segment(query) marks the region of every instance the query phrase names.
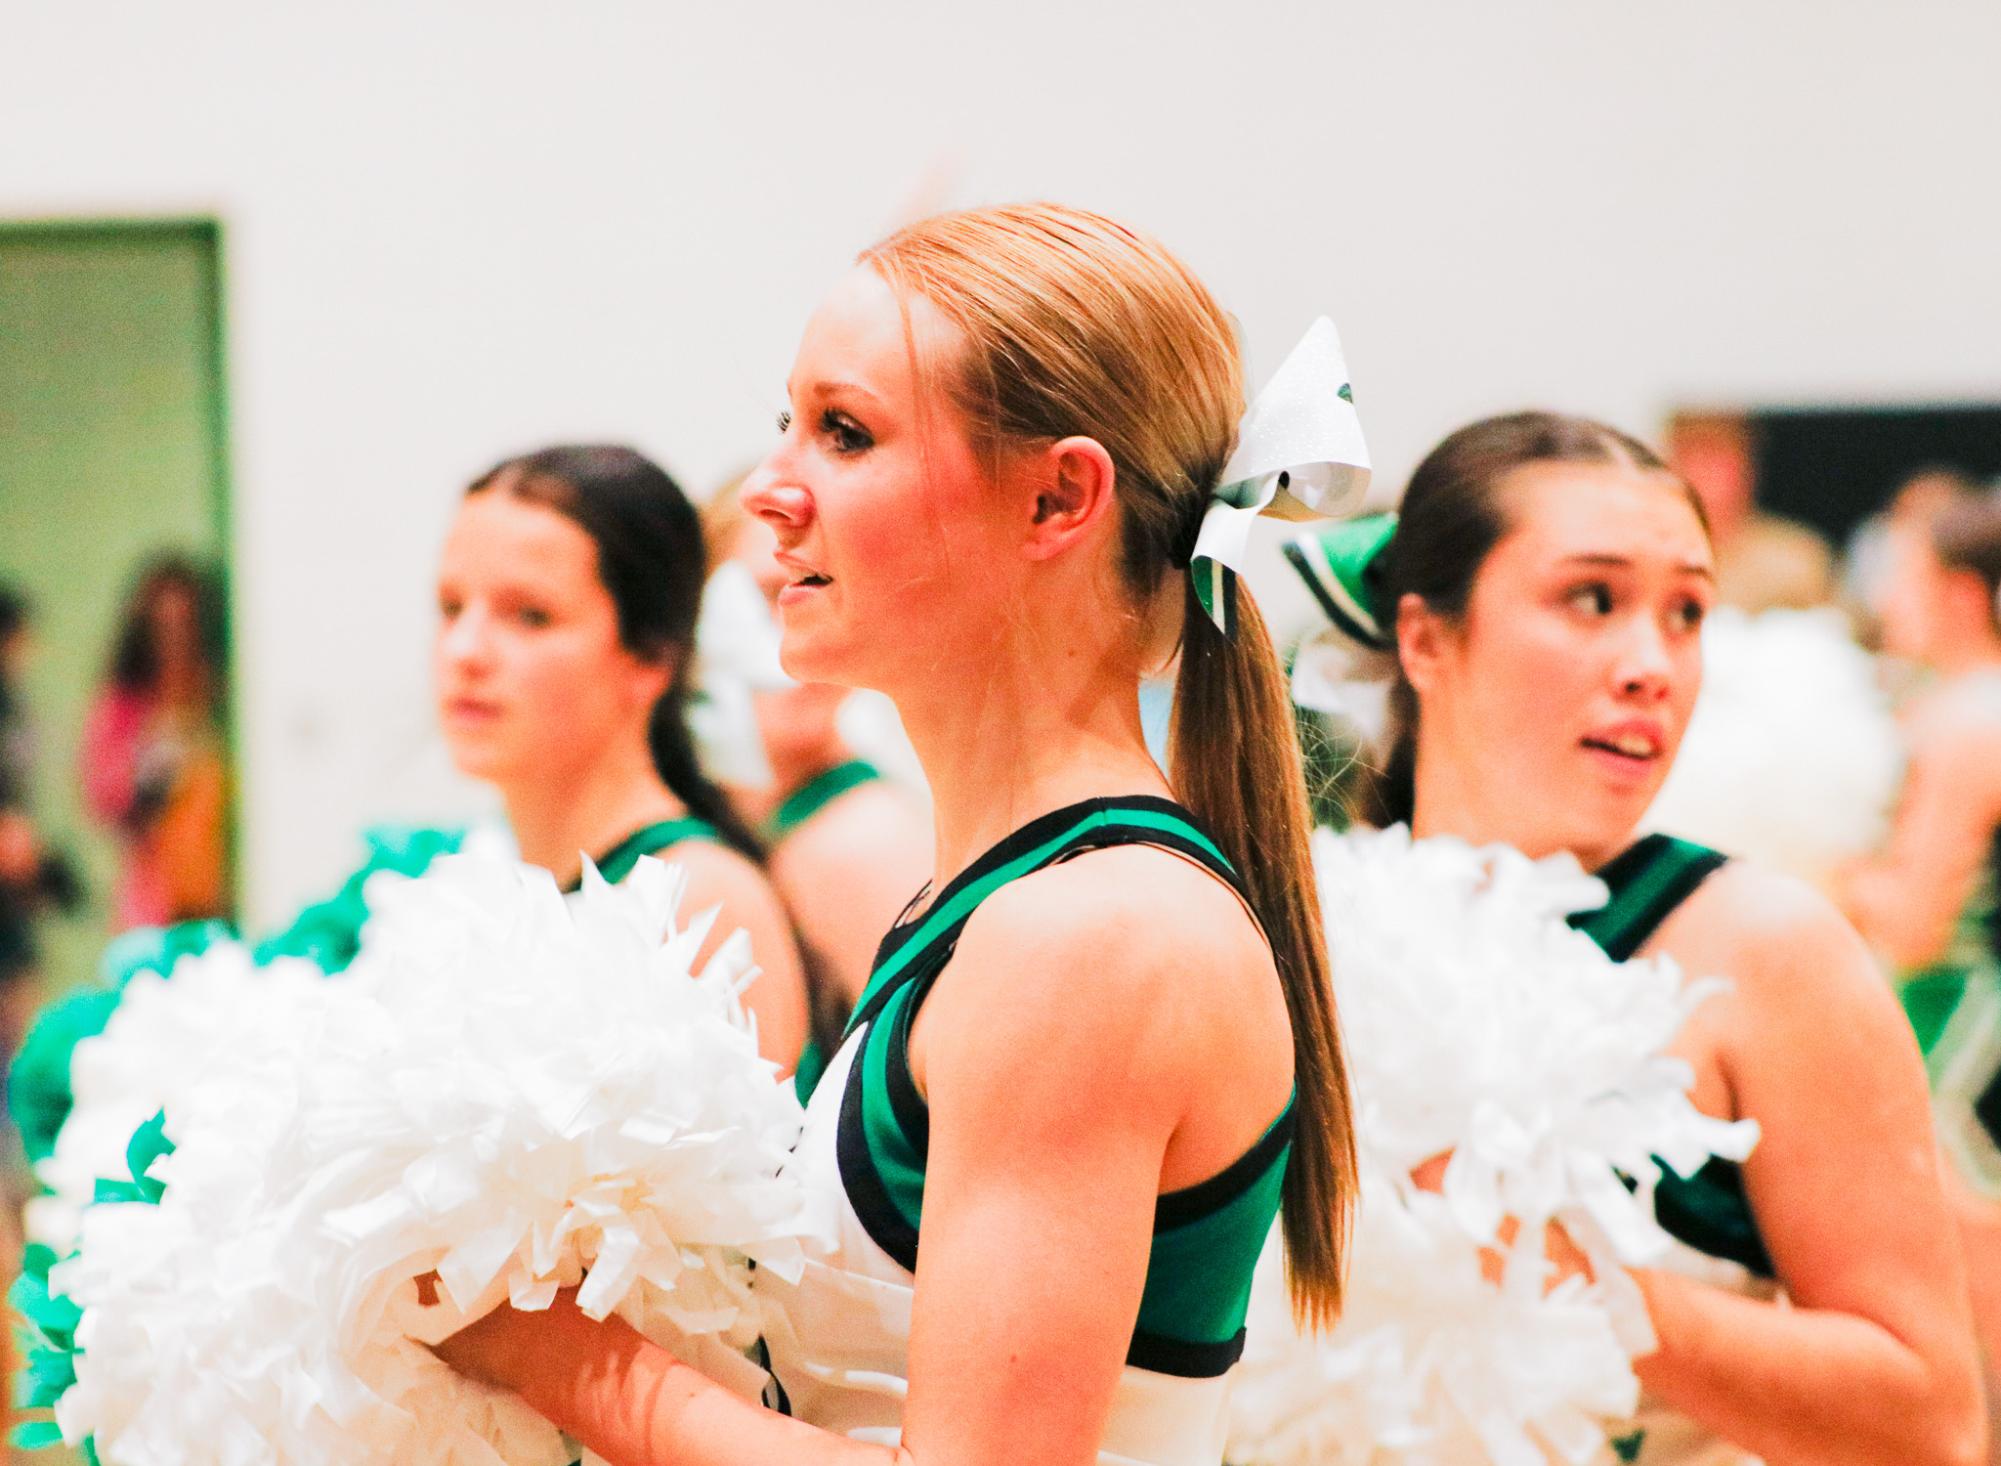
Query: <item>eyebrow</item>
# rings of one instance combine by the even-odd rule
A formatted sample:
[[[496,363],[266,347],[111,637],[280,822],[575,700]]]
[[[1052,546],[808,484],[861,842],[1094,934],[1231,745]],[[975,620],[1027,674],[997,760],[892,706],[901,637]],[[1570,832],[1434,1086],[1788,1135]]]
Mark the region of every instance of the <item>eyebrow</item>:
[[[878,403],[882,400],[879,395],[860,383],[847,379],[823,379],[811,383],[811,390],[820,395],[835,395],[843,393],[850,393],[864,397]],[[796,399],[802,394],[788,381],[788,392]]]
[[[1563,563],[1612,568],[1633,568],[1635,562],[1628,556],[1603,552],[1597,553],[1577,553],[1564,557]],[[1711,581],[1716,578],[1712,566],[1702,562],[1683,561],[1676,567],[1680,572],[1692,574]]]

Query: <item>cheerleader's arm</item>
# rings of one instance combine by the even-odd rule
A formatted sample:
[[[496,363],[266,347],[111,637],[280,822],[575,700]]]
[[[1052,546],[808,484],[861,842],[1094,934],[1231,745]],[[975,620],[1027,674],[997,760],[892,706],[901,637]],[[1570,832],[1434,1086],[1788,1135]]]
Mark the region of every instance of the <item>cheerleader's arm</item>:
[[[1939,1176],[1924,1072],[1908,1027],[1854,932],[1817,895],[1798,883],[1751,867],[1731,867],[1700,896],[1708,923],[1730,930],[1729,949],[1703,952],[1736,975],[1720,1054],[1737,1112],[1758,1118],[1762,1139],[1745,1166],[1746,1190],[1788,1301],[1765,1302],[1664,1272],[1639,1273],[1659,1341],[1658,1351],[1636,1363],[1641,1382],[1672,1406],[1774,1466],[1975,1466],[1986,1461],[1985,1433],[1963,1266]]]
[[[1941,729],[1917,745],[1887,843],[1879,854],[1849,867],[1838,876],[1840,904],[1874,949],[1900,969],[1916,968],[1942,959],[1956,923],[1991,853],[1996,814],[1993,736],[1978,731]]]

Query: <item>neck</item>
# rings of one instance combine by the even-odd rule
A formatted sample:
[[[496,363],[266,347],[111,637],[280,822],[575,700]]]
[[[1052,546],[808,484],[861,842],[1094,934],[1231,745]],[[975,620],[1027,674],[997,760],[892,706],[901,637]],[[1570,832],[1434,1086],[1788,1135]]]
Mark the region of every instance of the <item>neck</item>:
[[[583,855],[600,856],[622,839],[644,826],[685,813],[685,807],[662,782],[642,741],[635,752],[601,759],[564,777],[547,770],[502,789],[507,816],[523,861],[550,871],[560,883],[572,882],[580,875]]]
[[[1036,817],[1089,798],[1138,794],[1168,795],[1167,779],[1146,750],[1139,714],[1136,670],[1125,658],[1083,650],[1015,656],[981,666],[977,678],[895,697],[907,733],[923,767],[933,795],[936,842],[935,882],[941,886],[1005,836]],[[1063,638],[1032,638],[1043,646],[1064,647]]]

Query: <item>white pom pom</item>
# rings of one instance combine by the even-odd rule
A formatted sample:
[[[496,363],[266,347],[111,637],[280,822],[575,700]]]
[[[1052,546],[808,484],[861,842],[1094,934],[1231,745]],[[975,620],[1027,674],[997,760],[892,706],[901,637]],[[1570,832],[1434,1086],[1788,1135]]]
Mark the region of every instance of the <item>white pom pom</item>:
[[[699,974],[691,973],[702,930],[674,925],[682,879],[651,861],[617,889],[595,880],[568,906],[543,872],[457,857],[423,879],[383,889],[360,958],[346,976],[316,981],[289,1013],[272,1012],[168,1112],[176,1151],[154,1167],[167,1189],[161,1204],[96,1206],[86,1212],[81,1256],[59,1266],[52,1284],[84,1306],[77,1382],[58,1407],[68,1437],[92,1433],[106,1462],[273,1461],[350,1466],[573,1461],[554,1429],[518,1404],[460,1378],[424,1348],[500,1305],[545,1308],[559,1287],[581,1286],[579,1305],[596,1318],[615,1314],[723,1370],[759,1330],[750,1264],[794,1274],[823,1224],[784,1168],[801,1116],[790,1089],[760,1057],[738,994],[748,975],[746,944],[734,940]],[[438,1304],[420,1305],[413,1280],[437,1272]]]
[[[1755,1127],[1706,1118],[1688,1102],[1689,1069],[1666,1050],[1712,984],[1686,984],[1668,961],[1613,963],[1565,918],[1603,904],[1606,890],[1567,857],[1536,863],[1505,847],[1477,851],[1455,840],[1414,841],[1401,829],[1316,836],[1315,855],[1355,1107],[1361,1184],[1344,1314],[1331,1336],[1312,1340],[1293,1330],[1275,1247],[1261,1268],[1233,1415],[1230,1460],[1238,1466],[1332,1466],[1393,1461],[1428,1466],[1485,1461],[1501,1466],[1586,1459],[1605,1442],[1604,1424],[1638,1401],[1630,1359],[1653,1342],[1626,1267],[1660,1260],[1673,1244],[1652,1216],[1656,1155],[1689,1174],[1715,1153],[1741,1159],[1756,1139]],[[1595,1282],[1575,1276],[1549,1291],[1542,1239],[1556,1221],[1589,1260]],[[1418,1189],[1411,1173],[1449,1153],[1440,1195]],[[1483,1248],[1506,1261],[1499,1284],[1482,1277]],[[1502,1223],[1519,1223],[1516,1245],[1502,1245]]]
[[[79,1042],[70,1062],[73,1104],[51,1154],[35,1167],[48,1193],[29,1202],[24,1219],[29,1240],[43,1242],[61,1255],[75,1247],[82,1211],[92,1201],[98,1181],[127,1179],[126,1149],[136,1129],[162,1110],[175,1108],[188,1089],[245,1042],[255,1042],[275,1018],[294,1012],[324,980],[319,967],[300,959],[282,958],[259,970],[244,947],[226,944],[179,959],[171,978],[145,971],[129,980],[104,1032]]]
[[[1770,865],[1821,885],[1838,865],[1867,854],[1881,844],[1903,779],[1903,743],[1873,659],[1854,643],[1839,612],[1774,610],[1754,617],[1725,608],[1711,615],[1704,631],[1704,687],[1674,767],[1645,823],[1650,827]]]

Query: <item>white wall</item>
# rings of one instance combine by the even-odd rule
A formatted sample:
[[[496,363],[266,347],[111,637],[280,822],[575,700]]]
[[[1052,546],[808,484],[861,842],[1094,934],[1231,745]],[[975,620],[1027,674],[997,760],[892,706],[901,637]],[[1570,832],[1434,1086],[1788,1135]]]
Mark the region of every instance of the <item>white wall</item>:
[[[1550,403],[1649,430],[1675,401],[2001,397],[2000,6],[1940,0],[1685,0],[1676,4],[1016,0],[921,4],[411,3],[0,1],[0,215],[213,211],[227,221],[251,904],[272,914],[335,874],[363,820],[461,805],[427,730],[424,660],[430,559],[456,487],[499,454],[563,436],[636,440],[701,488],[761,450],[797,329],[821,287],[918,195],[942,203],[1043,195],[1094,205],[1155,229],[1189,256],[1243,320],[1257,370],[1268,369],[1316,310],[1340,320],[1379,468],[1400,475],[1442,431],[1491,408]]]

